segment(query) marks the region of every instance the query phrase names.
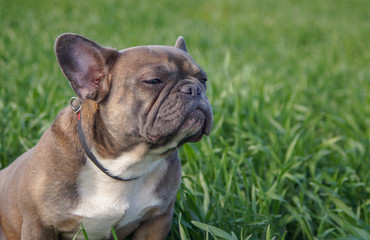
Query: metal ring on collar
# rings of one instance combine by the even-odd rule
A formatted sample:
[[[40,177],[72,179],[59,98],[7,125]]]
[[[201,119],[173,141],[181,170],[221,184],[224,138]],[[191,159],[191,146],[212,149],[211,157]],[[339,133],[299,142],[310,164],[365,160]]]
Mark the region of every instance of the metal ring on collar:
[[[75,113],[77,113],[81,110],[81,106],[82,106],[81,102],[77,97],[73,97],[70,99],[70,103],[71,107]],[[78,105],[76,107],[74,104],[76,101]]]

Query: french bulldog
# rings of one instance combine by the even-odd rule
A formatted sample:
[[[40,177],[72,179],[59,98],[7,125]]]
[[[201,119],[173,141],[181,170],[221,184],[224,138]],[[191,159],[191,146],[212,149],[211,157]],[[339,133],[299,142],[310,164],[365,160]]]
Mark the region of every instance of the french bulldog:
[[[157,45],[133,47],[119,51],[101,46],[95,42],[77,34],[63,34],[56,39],[55,50],[58,62],[62,72],[68,80],[77,96],[71,100],[71,105],[61,111],[36,145],[18,158],[6,168],[0,171],[0,239],[16,240],[57,239],[72,239],[80,228],[82,223],[90,239],[112,239],[112,226],[120,240],[129,236],[133,239],[164,239],[170,230],[176,194],[181,180],[181,166],[177,151],[184,143],[199,141],[204,134],[209,136],[212,126],[212,110],[206,95],[207,74],[194,61],[187,51],[183,36],[178,38],[174,47]],[[76,239],[84,239],[81,233]]]

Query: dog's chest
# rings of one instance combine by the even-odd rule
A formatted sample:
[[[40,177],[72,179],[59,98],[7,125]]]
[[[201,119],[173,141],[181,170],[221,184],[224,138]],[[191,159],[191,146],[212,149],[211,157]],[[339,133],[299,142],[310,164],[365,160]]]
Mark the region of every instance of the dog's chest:
[[[111,236],[111,226],[116,226],[123,227],[142,218],[148,212],[161,207],[164,202],[155,195],[155,190],[166,168],[166,164],[164,161],[152,173],[133,181],[127,182],[122,182],[108,178],[103,174],[96,174],[95,169],[88,168],[82,173],[80,177],[79,190],[81,198],[80,202],[77,208],[72,211],[73,214],[83,217],[82,222],[87,232],[90,239],[100,239]]]

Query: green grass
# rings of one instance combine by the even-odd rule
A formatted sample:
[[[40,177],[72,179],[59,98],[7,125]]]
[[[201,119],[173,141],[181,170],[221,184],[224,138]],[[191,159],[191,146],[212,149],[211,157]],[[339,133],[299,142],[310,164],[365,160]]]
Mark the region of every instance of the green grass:
[[[370,4],[367,0],[260,1],[256,0],[240,1],[172,1],[168,0],[146,1],[96,1],[69,0],[56,2],[44,0],[29,1],[19,0],[0,0],[0,133],[0,167],[5,167],[19,155],[33,146],[58,113],[74,94],[58,69],[53,50],[54,39],[62,32],[77,32],[106,46],[121,48],[146,44],[160,44],[173,45],[178,35],[183,35],[194,58],[209,74],[209,97],[214,109],[214,128],[211,136],[196,144],[187,144],[182,148],[183,180],[177,196],[172,229],[168,239],[370,239],[370,43]]]

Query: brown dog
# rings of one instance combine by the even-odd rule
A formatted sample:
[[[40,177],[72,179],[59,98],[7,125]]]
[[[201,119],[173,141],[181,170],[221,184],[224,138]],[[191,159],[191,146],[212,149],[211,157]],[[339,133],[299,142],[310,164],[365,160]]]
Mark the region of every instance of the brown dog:
[[[111,239],[111,227],[114,227],[120,240],[129,235],[134,239],[164,239],[168,233],[171,225],[173,207],[181,176],[181,169],[177,148],[189,141],[199,141],[203,134],[210,134],[212,122],[212,110],[205,93],[207,76],[187,53],[185,42],[181,36],[177,41],[175,47],[159,46],[147,46],[130,48],[120,51],[102,47],[90,40],[76,34],[63,34],[56,41],[55,49],[60,68],[69,81],[78,97],[71,102],[72,107],[68,107],[60,112],[50,128],[45,132],[36,146],[22,155],[8,167],[0,172],[0,239],[72,239],[83,223],[90,239]]]

